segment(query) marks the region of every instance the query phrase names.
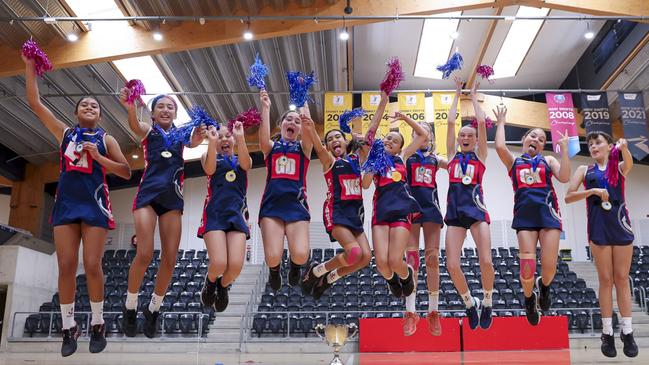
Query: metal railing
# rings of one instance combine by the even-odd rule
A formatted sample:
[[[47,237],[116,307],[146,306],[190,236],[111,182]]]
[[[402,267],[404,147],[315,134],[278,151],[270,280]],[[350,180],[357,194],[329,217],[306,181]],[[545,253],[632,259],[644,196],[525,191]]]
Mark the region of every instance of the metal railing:
[[[10,335],[7,341],[21,341],[32,336],[25,336],[25,325],[29,317],[36,314],[49,316],[47,335],[45,338],[49,339],[53,338],[53,327],[56,315],[61,315],[61,312],[55,311],[50,311],[46,312],[14,312],[12,318],[12,323],[10,329]],[[179,315],[188,314],[195,316],[199,315],[200,319],[198,320],[196,336],[192,333],[182,333],[183,337],[177,337],[180,339],[194,340],[195,339],[201,340],[203,336],[203,324],[205,317],[209,318],[209,315],[201,312],[166,312],[161,313],[160,324],[161,338],[169,338],[180,333],[175,332],[165,333],[165,315],[170,314],[175,314]],[[91,327],[91,312],[83,311],[79,311],[74,314],[86,315],[84,328],[80,322],[76,324],[85,330],[81,334],[88,338]],[[122,312],[104,312],[104,315],[109,315],[122,314]],[[22,336],[17,336],[17,330],[21,330]],[[117,316],[114,316],[115,320],[119,320]],[[43,335],[46,332],[38,332]],[[25,320],[20,320],[23,316]],[[35,338],[44,338],[40,336]],[[55,334],[59,334],[56,330]]]
[[[265,288],[266,280],[268,273],[268,266],[264,263],[261,267],[261,272],[257,277],[243,315],[241,318],[240,324],[239,343],[240,351],[244,350],[244,345],[248,339],[247,335],[250,333],[254,316],[248,314],[253,313]]]

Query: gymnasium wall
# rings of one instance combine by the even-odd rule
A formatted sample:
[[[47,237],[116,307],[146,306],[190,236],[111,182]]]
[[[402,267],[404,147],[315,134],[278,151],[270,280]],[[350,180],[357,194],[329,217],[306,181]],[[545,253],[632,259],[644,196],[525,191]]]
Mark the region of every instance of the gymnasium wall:
[[[9,195],[0,194],[0,224],[8,224],[10,209],[10,200],[11,196]]]
[[[492,241],[494,247],[516,245],[515,232],[510,228],[513,205],[513,192],[507,172],[497,156],[495,149],[490,149],[487,161],[487,169],[484,182],[485,199],[492,221]],[[184,188],[185,204],[185,213],[183,217],[183,229],[181,248],[203,249],[204,245],[201,239],[196,238],[196,232],[200,223],[206,191],[206,177],[186,179]],[[578,260],[586,260],[584,248],[587,241],[586,232],[585,201],[567,206],[562,201],[568,186],[554,182],[558,194],[564,221],[565,238],[560,247],[573,249],[573,257]],[[321,163],[315,159],[310,166],[307,179],[308,200],[312,216],[311,233],[311,243],[313,247],[338,247],[325,238],[322,222],[322,206],[327,193],[322,173]],[[134,231],[131,212],[132,202],[137,189],[131,188],[111,192],[111,200],[118,229],[112,232],[106,248],[127,248]],[[649,203],[649,195],[644,194],[649,176],[649,167],[636,165],[627,182],[627,196],[631,217],[635,220],[634,225],[636,233],[640,227],[637,218],[647,218]],[[264,188],[266,172],[262,167],[249,172],[248,202],[250,209],[250,220],[253,229],[252,238],[249,242],[256,256],[262,255],[261,241],[257,236],[257,229],[256,225],[260,199]],[[446,194],[448,186],[448,175],[446,171],[442,171],[437,174],[442,212],[446,207]],[[369,227],[372,195],[374,191],[373,187],[364,192],[366,215],[366,232],[370,232]],[[577,166],[588,162],[587,158],[577,156],[573,160],[573,171]],[[644,229],[645,243],[649,243],[649,227]],[[475,245],[469,236],[466,243],[468,248]],[[160,247],[156,238],[155,246]],[[515,152],[519,147],[511,147]]]

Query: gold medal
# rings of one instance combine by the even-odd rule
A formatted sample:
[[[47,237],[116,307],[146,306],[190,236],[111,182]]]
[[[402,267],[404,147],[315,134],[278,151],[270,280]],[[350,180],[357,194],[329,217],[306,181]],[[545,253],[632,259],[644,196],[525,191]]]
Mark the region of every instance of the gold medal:
[[[284,155],[282,155],[278,160],[278,162],[280,166],[284,166],[287,165],[288,161],[288,158]]]
[[[166,150],[161,152],[161,156],[165,158],[170,158],[172,157],[172,153],[169,151]]]
[[[394,182],[400,182],[402,178],[402,174],[398,171],[393,171],[392,174],[392,178]]]
[[[225,177],[228,182],[234,182],[236,179],[236,172],[233,170],[231,170],[226,173]]]
[[[535,180],[533,175],[529,174],[525,176],[525,181],[527,185],[531,185],[534,184]]]
[[[602,209],[608,211],[612,209],[612,204],[608,201],[603,201],[601,204]]]
[[[472,182],[472,177],[467,175],[464,175],[462,178],[462,183],[465,185],[470,185]]]

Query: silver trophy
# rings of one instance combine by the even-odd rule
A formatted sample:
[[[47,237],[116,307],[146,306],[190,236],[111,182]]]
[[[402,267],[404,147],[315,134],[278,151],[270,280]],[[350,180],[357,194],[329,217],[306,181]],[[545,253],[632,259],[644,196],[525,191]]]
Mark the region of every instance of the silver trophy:
[[[315,327],[316,334],[328,345],[334,348],[334,357],[330,363],[330,365],[343,365],[339,355],[347,340],[351,340],[357,335],[358,331],[357,325],[352,323],[347,325],[335,325],[331,324],[327,325],[319,324]],[[349,329],[354,330],[350,336],[349,334]],[[324,330],[324,336],[321,334]]]

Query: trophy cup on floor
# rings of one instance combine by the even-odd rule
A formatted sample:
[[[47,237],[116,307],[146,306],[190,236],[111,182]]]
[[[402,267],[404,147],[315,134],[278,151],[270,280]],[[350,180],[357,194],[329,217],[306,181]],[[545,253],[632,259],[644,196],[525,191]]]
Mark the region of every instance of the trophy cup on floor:
[[[329,346],[333,347],[334,357],[330,363],[330,365],[343,365],[339,355],[347,340],[351,340],[357,335],[358,331],[357,325],[352,323],[347,325],[339,325],[327,324],[329,325],[318,324],[315,328],[316,334]],[[349,334],[349,330],[353,330],[350,336]],[[322,335],[322,331],[324,331],[324,336]]]

